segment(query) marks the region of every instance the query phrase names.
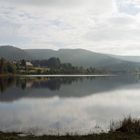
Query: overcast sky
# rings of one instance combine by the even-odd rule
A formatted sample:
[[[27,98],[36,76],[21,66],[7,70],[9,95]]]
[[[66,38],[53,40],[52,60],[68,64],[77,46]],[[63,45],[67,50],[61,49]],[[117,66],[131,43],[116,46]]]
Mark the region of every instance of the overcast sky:
[[[140,55],[140,0],[0,0],[0,45],[7,45],[7,44],[22,48],[44,48],[51,49],[74,48],[81,48],[103,53],[107,53],[123,55]]]

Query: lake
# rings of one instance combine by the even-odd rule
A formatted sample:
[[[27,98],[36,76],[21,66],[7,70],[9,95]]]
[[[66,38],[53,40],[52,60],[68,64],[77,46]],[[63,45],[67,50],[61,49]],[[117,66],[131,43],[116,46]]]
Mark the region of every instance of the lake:
[[[71,76],[67,77],[63,76],[51,77],[44,76],[38,77],[33,76],[29,77],[6,77],[0,78],[0,130],[6,132],[22,132],[30,134],[39,135],[47,134],[50,135],[56,135],[58,134],[63,135],[67,133],[72,134],[80,134],[80,135],[92,133],[93,132],[98,133],[104,131],[108,131],[110,126],[110,121],[118,121],[129,115],[133,117],[140,117],[140,78],[138,74],[134,76],[90,76],[86,77],[82,76]]]

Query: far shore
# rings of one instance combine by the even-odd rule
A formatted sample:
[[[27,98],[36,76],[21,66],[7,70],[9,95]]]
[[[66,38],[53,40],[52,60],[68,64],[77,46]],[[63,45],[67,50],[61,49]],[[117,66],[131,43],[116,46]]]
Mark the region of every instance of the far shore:
[[[114,76],[118,76],[114,74],[94,74],[90,75],[92,74],[87,75],[83,74],[48,74],[40,75],[36,74],[32,75],[28,74],[30,75],[24,74],[26,75],[22,74],[0,74],[0,77],[7,77],[9,76],[13,77],[11,76],[16,77],[16,76],[19,77],[103,77]]]
[[[100,74],[102,75],[98,74],[89,75],[75,74],[68,74],[70,75],[66,74],[54,74],[50,75],[51,74],[47,75],[22,75],[20,76],[33,77],[97,77],[110,76],[116,76],[118,75],[114,75],[112,74],[113,75],[109,74]]]

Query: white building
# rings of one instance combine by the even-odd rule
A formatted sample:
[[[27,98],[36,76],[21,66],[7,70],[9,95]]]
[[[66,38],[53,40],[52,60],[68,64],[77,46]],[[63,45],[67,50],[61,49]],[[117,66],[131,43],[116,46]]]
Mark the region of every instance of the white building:
[[[26,67],[33,67],[33,64],[30,62],[26,62]]]

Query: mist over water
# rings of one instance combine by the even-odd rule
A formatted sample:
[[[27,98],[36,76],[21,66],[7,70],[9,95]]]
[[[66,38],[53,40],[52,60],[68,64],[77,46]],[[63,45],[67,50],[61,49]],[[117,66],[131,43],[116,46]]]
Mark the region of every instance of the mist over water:
[[[15,78],[11,77],[4,78],[0,78],[0,130],[5,131],[14,131],[19,132],[32,133],[36,135],[49,134],[63,134],[70,133],[86,134],[94,132],[108,131],[111,120],[117,121],[129,115],[136,117],[140,117],[140,112],[139,108],[140,102],[140,79],[138,75],[136,76],[94,77],[28,77],[19,77]]]

